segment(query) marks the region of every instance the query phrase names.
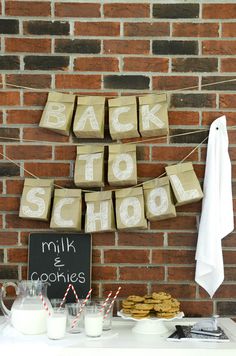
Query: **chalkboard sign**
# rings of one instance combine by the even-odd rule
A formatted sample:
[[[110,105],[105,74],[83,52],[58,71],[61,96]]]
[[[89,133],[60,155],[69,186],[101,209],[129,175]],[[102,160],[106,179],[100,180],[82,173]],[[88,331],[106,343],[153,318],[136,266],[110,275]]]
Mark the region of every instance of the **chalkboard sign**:
[[[31,233],[29,239],[29,254],[28,258],[29,262],[28,275],[28,280],[39,280],[50,283],[47,294],[49,298],[62,298],[69,283],[73,285],[80,299],[83,298],[87,295],[91,285],[91,235],[87,234],[69,233]],[[75,298],[71,289],[67,297],[67,301],[75,301]]]

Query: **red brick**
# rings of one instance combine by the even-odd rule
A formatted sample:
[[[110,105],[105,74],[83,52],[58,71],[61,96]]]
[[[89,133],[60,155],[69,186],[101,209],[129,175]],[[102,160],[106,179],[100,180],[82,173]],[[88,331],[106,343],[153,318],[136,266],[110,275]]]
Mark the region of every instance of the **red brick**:
[[[195,230],[196,228],[196,217],[194,216],[178,216],[174,218],[161,221],[159,221],[151,222],[151,229],[166,230],[173,230],[171,229],[178,230]]]
[[[156,23],[152,22],[151,23],[147,22],[138,22],[132,23],[134,22],[130,23],[125,23],[124,26],[124,35],[127,36],[142,37],[169,36],[170,32],[170,27],[169,23],[165,22],[161,23],[161,22]]]
[[[93,247],[92,252],[92,259],[93,263],[101,263],[101,251],[98,249],[94,249]]]
[[[132,249],[134,250],[105,250],[104,253],[104,263],[148,263],[149,261],[149,251],[137,250]]]
[[[222,37],[235,37],[236,25],[236,23],[232,22],[234,23],[223,23],[222,26]]]
[[[130,71],[155,72],[168,72],[169,64],[169,59],[167,58],[160,58],[140,57],[127,57],[129,58],[124,58],[124,62],[123,67],[124,71]]]
[[[198,79],[197,77],[183,76],[153,76],[153,89],[158,90],[170,90],[179,89],[181,82],[181,88],[187,88],[196,90],[198,86]]]
[[[7,113],[7,124],[32,124],[38,124],[42,115],[42,110],[8,110]]]
[[[101,233],[97,233],[92,235],[93,246],[114,246],[115,244],[115,233],[109,232],[111,233],[105,233],[107,234]]]
[[[224,261],[225,264],[234,264],[235,262],[236,255],[236,251],[223,251]]]
[[[107,267],[101,266],[93,266],[92,271],[92,279],[93,281],[100,280],[116,280],[116,267],[111,267],[105,266]]]
[[[186,317],[201,317],[208,316],[213,314],[213,301],[181,301],[181,309],[184,313]]]
[[[27,266],[21,266],[21,270],[22,280],[27,280],[28,278],[28,273],[27,275],[28,271],[28,270]]]
[[[49,222],[47,222],[36,220],[32,220],[19,218],[18,214],[7,214],[6,217],[6,228],[11,229],[19,229],[17,228],[24,229],[36,229],[36,231],[39,229],[49,229]]]
[[[169,147],[152,147],[152,161],[177,161],[181,160],[186,156],[193,150],[195,146],[194,147],[190,146],[186,147],[178,147],[178,150],[174,149],[177,148],[170,145]],[[199,160],[198,159],[198,153],[196,149],[186,160],[195,161]]]
[[[75,160],[76,156],[76,145],[72,146],[66,145],[68,146],[63,146],[55,147],[55,159],[58,160]]]
[[[168,267],[168,281],[193,281],[195,277],[195,267],[178,267],[174,266],[176,267]]]
[[[168,232],[168,246],[184,246],[195,247],[197,242],[197,234],[188,232],[189,233],[183,232]],[[187,207],[191,204],[187,205],[185,206]],[[170,221],[169,219],[168,221]]]
[[[19,209],[20,199],[15,197],[1,196],[0,199],[0,210],[3,211],[18,211]]]
[[[236,98],[235,94],[220,94],[220,101],[219,99],[220,104],[220,108],[236,108]]]
[[[101,87],[101,76],[99,75],[67,75],[59,74],[57,75],[56,76],[56,87],[66,89],[66,88],[83,89],[100,89]]]
[[[20,52],[41,53],[50,53],[51,49],[51,41],[50,39],[42,38],[36,38],[38,39],[32,38],[6,38],[5,41],[6,52]]]
[[[226,267],[224,268],[225,276],[225,282],[231,281],[234,282],[236,278],[236,267]]]
[[[152,292],[165,291],[163,292],[169,293],[175,298],[181,299],[182,298],[194,298],[195,296],[196,290],[195,285],[187,284],[182,284],[184,283],[178,284],[170,284],[172,285],[159,283],[155,285],[154,283],[152,286]]]
[[[117,287],[121,286],[121,290],[120,290],[118,299],[120,298],[124,298],[130,295],[143,295],[147,294],[147,284],[145,283],[132,283],[126,284],[128,283],[123,284],[107,283],[105,284],[104,282],[103,287],[103,291],[104,295],[106,295],[110,292],[108,291],[114,291],[114,292],[119,288]]]
[[[222,58],[221,61],[221,71],[224,72],[235,72],[236,70],[236,58]]]
[[[236,41],[230,41],[224,40],[220,41],[214,40],[206,40],[202,42],[202,51],[203,55],[235,55],[236,53]]]
[[[154,281],[159,280],[163,280],[164,278],[164,267],[156,267],[150,266],[152,267],[147,266],[149,267],[120,267],[119,271],[120,273],[120,280],[138,280],[149,281],[153,280]]]
[[[75,60],[74,65],[74,70],[85,71],[90,71],[109,72],[115,72],[119,71],[119,62],[117,58],[109,57],[80,57]]]
[[[165,171],[164,169],[165,165],[163,164],[144,163],[138,163],[137,167],[138,177],[140,178],[142,177],[155,178],[164,173]]]
[[[177,216],[178,214],[179,213],[196,213],[200,214],[201,212],[202,203],[200,200],[199,202],[193,203],[192,203],[185,205],[177,207],[176,208]]]
[[[235,112],[219,111],[210,112],[212,111],[205,111],[207,112],[202,112],[202,125],[206,125],[209,126],[213,121],[221,116],[226,115],[227,122],[227,126],[234,126],[235,124]]]
[[[38,177],[44,178],[42,177],[66,177],[70,175],[70,164],[64,163],[48,163],[44,162],[46,163],[25,163],[24,168]],[[24,176],[29,176],[26,171]]]
[[[1,91],[0,100],[0,105],[3,106],[15,106],[20,105],[20,96],[18,92],[9,92],[11,91],[5,92]]]
[[[194,125],[198,126],[199,124],[199,113],[197,112],[189,111],[168,111],[168,115],[169,123],[170,126],[175,125],[179,126],[184,125]]]
[[[6,81],[10,83],[15,85],[28,87],[33,88],[50,88],[51,84],[51,76],[49,75],[42,74],[38,75],[24,74],[10,74],[6,76]]]
[[[31,91],[29,92],[25,92],[23,95],[23,99],[24,105],[29,106],[39,106],[44,107],[46,103],[48,95],[48,92],[35,92]]]
[[[0,232],[0,245],[2,246],[6,246],[17,245],[18,241],[18,234],[19,233],[15,232],[3,231],[5,232]]]
[[[26,263],[28,259],[28,250],[25,248],[20,248],[16,249],[16,248],[14,249],[9,249],[7,250],[8,262],[24,262]]]
[[[101,5],[100,4],[92,3],[83,3],[67,2],[65,3],[55,3],[55,16],[66,18],[67,17],[76,17],[87,18],[96,17],[94,18],[100,17],[100,9]]]
[[[4,123],[3,122],[3,119],[2,121],[3,115],[1,111],[0,112],[0,124]]]
[[[104,53],[107,54],[149,54],[150,52],[150,42],[146,40],[104,40]]]
[[[8,146],[6,149],[6,154],[13,159],[18,160],[30,160],[35,159],[33,160],[46,159],[52,159],[52,148],[49,146],[45,146],[39,145],[41,146],[31,145],[20,145],[14,146],[16,145],[12,146]]]
[[[153,250],[152,253],[152,263],[161,264],[175,264],[173,265],[180,264],[195,264],[195,251],[191,250],[179,250],[168,249],[164,250]]]
[[[119,232],[118,243],[119,246],[163,246],[164,237],[162,233],[149,233],[145,232],[141,233],[123,232]]]
[[[173,26],[173,36],[176,37],[219,37],[219,25],[216,23],[186,23],[180,22],[182,23],[174,23]]]
[[[91,36],[95,37],[100,36],[98,37],[105,36],[119,36],[120,34],[120,23],[118,22],[89,22],[85,21],[87,22],[75,22],[75,28],[74,33],[75,35],[84,36]]]
[[[23,189],[24,181],[25,180],[7,180],[6,183],[6,188],[7,194],[21,194]]]
[[[45,16],[50,16],[51,14],[51,8],[50,1],[41,2],[31,1],[20,1],[6,1],[6,6],[5,4],[6,10],[6,15],[15,16]]]
[[[232,247],[236,246],[236,233],[232,233],[230,234],[222,240],[222,246],[225,247]]]
[[[40,128],[29,128],[25,127],[24,129],[23,127],[23,138],[24,140],[28,140],[39,141],[39,137],[40,139],[40,141],[55,142],[66,142],[68,141],[68,137],[60,135],[52,131],[46,129]]]
[[[106,17],[119,18],[142,18],[149,17],[150,15],[150,5],[148,4],[125,4],[113,3],[111,4],[104,4],[104,16]]]
[[[203,4],[203,18],[212,19],[235,19],[236,15],[236,4]]]

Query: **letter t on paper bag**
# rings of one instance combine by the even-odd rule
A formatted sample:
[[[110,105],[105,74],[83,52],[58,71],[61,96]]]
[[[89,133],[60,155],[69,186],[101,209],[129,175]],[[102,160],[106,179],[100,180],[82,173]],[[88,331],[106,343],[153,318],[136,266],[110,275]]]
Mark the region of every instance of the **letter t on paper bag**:
[[[231,170],[231,164],[228,152],[228,138],[226,124],[226,117],[222,116],[214,121],[211,125],[208,142],[206,164],[203,190],[204,194],[202,205],[202,211],[199,228],[196,255],[196,266],[195,281],[207,291],[211,298],[224,280],[224,268],[221,241],[228,234],[233,231],[234,227],[232,195]]]

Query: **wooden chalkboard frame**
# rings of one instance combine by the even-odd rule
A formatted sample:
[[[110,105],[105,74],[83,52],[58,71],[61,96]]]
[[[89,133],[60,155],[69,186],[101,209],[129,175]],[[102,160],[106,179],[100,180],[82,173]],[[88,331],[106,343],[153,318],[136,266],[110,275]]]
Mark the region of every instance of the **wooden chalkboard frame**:
[[[62,298],[69,284],[72,283],[80,299],[84,299],[91,287],[92,243],[91,235],[83,233],[66,233],[60,232],[56,233],[50,232],[43,232],[41,233],[31,233],[29,237],[28,268],[28,279],[33,280],[37,279],[50,283],[47,294],[50,299],[55,298]],[[70,291],[67,297],[67,301],[71,302],[75,301],[74,293]]]

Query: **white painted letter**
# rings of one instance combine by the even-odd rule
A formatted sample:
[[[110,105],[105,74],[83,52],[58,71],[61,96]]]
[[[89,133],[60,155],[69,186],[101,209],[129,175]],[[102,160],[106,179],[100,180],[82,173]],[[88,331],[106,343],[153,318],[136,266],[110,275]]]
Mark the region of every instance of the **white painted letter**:
[[[168,210],[168,207],[169,203],[167,193],[165,189],[161,187],[151,190],[148,196],[147,205],[149,210],[152,214],[156,216],[160,215],[164,213]],[[160,201],[158,205],[157,201],[157,199],[158,197]]]
[[[130,227],[134,227],[138,224],[141,219],[142,215],[141,206],[139,199],[135,197],[129,197],[124,199],[121,203],[119,210],[121,221],[123,225]],[[131,210],[131,213],[128,211]]]
[[[45,116],[45,123],[55,128],[59,128],[65,125],[66,121],[66,119],[65,112],[66,108],[64,104],[60,103],[49,102],[47,105],[47,108]]]
[[[120,132],[125,132],[129,131],[133,129],[134,125],[130,123],[123,124],[119,122],[119,116],[124,113],[128,113],[126,112],[130,111],[130,107],[118,107],[113,111],[111,119],[112,125],[115,131]]]
[[[134,169],[134,163],[131,155],[127,154],[119,154],[121,155],[117,155],[115,160],[112,165],[112,168],[114,176],[119,180],[125,180],[129,178],[132,174]],[[121,170],[120,167],[121,162],[123,162],[127,165],[126,166],[125,170]]]
[[[93,181],[94,180],[94,176],[93,161],[97,159],[101,159],[102,155],[101,153],[97,153],[95,154],[79,155],[79,160],[83,160],[86,161],[85,168],[85,180],[89,181]]]
[[[185,191],[181,182],[177,175],[170,175],[170,177],[169,177],[180,197],[181,202],[182,201],[186,201],[191,200],[195,198],[199,197],[199,193],[197,189],[191,189],[187,191]]]
[[[79,119],[78,118],[77,124],[75,128],[75,130],[84,130],[85,126],[87,121],[89,121],[90,125],[93,130],[99,130],[99,125],[94,111],[94,107],[92,106],[88,106],[83,113]]]
[[[101,226],[101,230],[106,230],[110,227],[108,226],[109,202],[107,201],[103,201],[101,202],[100,203],[100,211],[96,213],[94,212],[95,208],[94,203],[87,203],[87,210],[86,214],[87,222],[87,227],[86,231],[88,232],[97,231],[96,226],[96,221],[100,221]]]
[[[163,121],[157,116],[155,114],[161,109],[161,105],[160,104],[156,104],[150,111],[149,109],[149,105],[145,105],[141,106],[142,113],[142,117],[143,129],[147,130],[150,129],[150,122],[151,122],[159,128],[162,128],[164,125]]]
[[[63,227],[71,227],[75,225],[72,219],[68,220],[63,219],[61,215],[61,211],[64,206],[66,205],[70,205],[76,200],[73,198],[61,198],[57,204],[56,204],[54,212],[54,220],[56,225]]]
[[[29,203],[37,205],[38,209],[36,210],[32,210],[29,206],[25,205],[22,206],[22,208],[23,214],[32,218],[37,218],[41,217],[44,213],[46,208],[44,199],[39,197],[37,197],[37,194],[41,195],[45,195],[45,189],[39,187],[37,188],[33,188],[29,190],[26,196],[26,199]]]

